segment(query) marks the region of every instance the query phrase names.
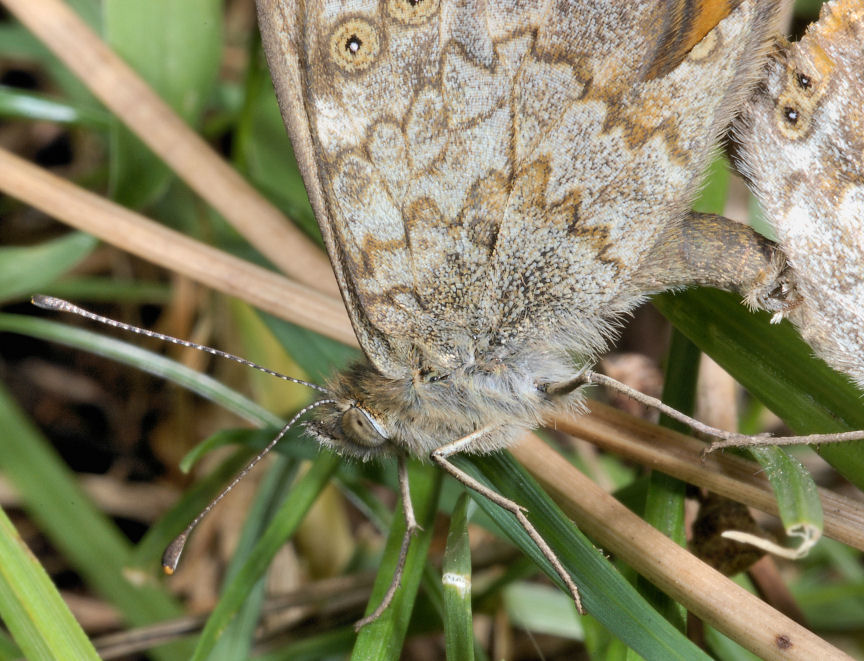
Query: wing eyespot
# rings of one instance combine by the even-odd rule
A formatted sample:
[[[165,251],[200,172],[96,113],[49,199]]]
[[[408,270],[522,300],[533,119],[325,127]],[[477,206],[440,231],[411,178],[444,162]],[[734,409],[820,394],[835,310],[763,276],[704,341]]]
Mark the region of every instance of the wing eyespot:
[[[784,137],[790,140],[799,140],[809,134],[814,119],[818,114],[818,109],[820,102],[826,91],[826,86],[818,74],[814,76],[791,63],[787,67],[785,84],[782,91],[776,101],[776,126]]]
[[[793,99],[785,98],[787,99],[780,99],[776,111],[776,125],[782,135],[789,140],[798,140],[806,136],[809,132],[811,123],[812,109],[805,104],[801,105],[793,102]]]
[[[352,18],[338,25],[331,36],[330,45],[331,58],[345,73],[355,73],[365,70],[375,61],[380,49],[380,42],[377,29],[370,22],[357,18]]]
[[[403,23],[414,25],[418,25],[426,20],[437,12],[439,5],[439,0],[388,0],[387,5],[388,11],[391,17]]]

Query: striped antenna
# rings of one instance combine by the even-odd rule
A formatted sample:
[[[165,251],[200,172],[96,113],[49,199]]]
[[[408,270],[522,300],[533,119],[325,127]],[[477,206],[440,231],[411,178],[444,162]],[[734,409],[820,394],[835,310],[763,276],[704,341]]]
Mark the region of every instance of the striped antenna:
[[[162,566],[165,574],[172,575],[175,571],[188,538],[192,531],[201,521],[275,446],[298,420],[307,412],[321,405],[335,403],[335,400],[323,399],[314,402],[305,407],[295,414],[292,418],[268,444],[264,449],[251,460],[246,465],[235,477],[193,520],[180,535],[175,538],[166,548],[162,557]]]
[[[285,375],[243,358],[214,348],[142,328],[99,315],[79,307],[65,300],[50,296],[42,295],[34,295],[30,301],[38,307],[49,310],[67,312],[106,325],[137,334],[205,352],[218,357],[225,358],[283,380],[308,387],[324,394],[331,394],[329,390],[319,385],[299,379]]]
[[[225,358],[286,381],[306,386],[324,394],[330,394],[330,391],[316,384],[285,375],[238,356],[214,348],[142,328],[93,313],[62,299],[43,295],[36,295],[31,298],[33,304],[44,309],[71,313],[96,322],[140,335],[157,339],[174,344],[199,350],[221,358]],[[318,406],[335,403],[335,400],[327,398],[316,401],[300,410],[279,432],[235,477],[194,519],[179,536],[170,543],[163,554],[162,565],[166,574],[173,574],[179,562],[183,549],[190,534],[201,521],[275,446],[302,416]]]

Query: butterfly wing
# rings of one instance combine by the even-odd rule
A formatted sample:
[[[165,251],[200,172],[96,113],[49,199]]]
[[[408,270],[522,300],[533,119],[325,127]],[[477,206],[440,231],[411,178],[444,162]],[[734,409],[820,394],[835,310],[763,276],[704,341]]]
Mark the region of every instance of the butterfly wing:
[[[644,294],[629,284],[667,225],[681,220],[717,135],[736,106],[766,40],[778,2],[616,2],[441,0],[259,0],[262,30],[282,109],[352,322],[369,359],[386,376],[404,375],[419,347],[425,362],[445,369],[470,362],[478,347],[561,332],[564,343],[588,353],[601,345],[610,320]]]
[[[322,178],[310,128],[310,120],[307,107],[308,97],[304,87],[308,65],[300,0],[257,0],[258,18],[266,54],[281,112],[307,192],[312,207],[320,228],[352,325],[360,343],[370,360],[384,373],[393,372],[392,355],[386,335],[370,321],[343,256],[342,244],[334,230],[322,183]]]
[[[504,340],[537,332],[546,339],[559,333],[561,343],[590,353],[603,347],[610,323],[649,292],[637,275],[655,256],[652,251],[672,225],[684,221],[715,143],[754,80],[776,22],[778,2],[742,2],[708,32],[699,16],[668,22],[665,17],[670,10],[709,8],[719,3],[657,3],[616,5],[617,16],[603,3],[566,3],[539,33],[513,88],[521,104],[516,115],[515,145],[509,199],[500,224],[492,268],[496,288],[486,294],[490,309],[498,311],[494,326]],[[552,103],[533,90],[543,89],[563,69],[570,77]],[[652,285],[657,291],[674,283],[659,280]],[[513,291],[528,291],[519,301],[511,297]]]
[[[836,0],[824,4],[819,21],[810,26],[802,40],[779,49],[771,58],[764,83],[751,98],[735,127],[740,146],[741,169],[745,171],[776,233],[777,240],[790,263],[802,301],[788,315],[817,354],[834,367],[850,374],[864,388],[864,232],[861,227],[864,216],[864,4],[859,0]]]

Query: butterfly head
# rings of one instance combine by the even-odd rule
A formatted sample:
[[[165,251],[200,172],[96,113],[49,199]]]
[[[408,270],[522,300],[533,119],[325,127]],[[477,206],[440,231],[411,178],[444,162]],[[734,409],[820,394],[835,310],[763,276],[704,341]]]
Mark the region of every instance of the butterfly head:
[[[428,457],[430,452],[447,443],[485,429],[476,451],[489,451],[503,447],[563,408],[577,411],[583,398],[578,392],[581,383],[573,371],[572,356],[542,351],[485,360],[473,360],[448,370],[423,359],[402,375],[385,376],[369,363],[357,363],[333,378],[328,384],[329,399],[317,408],[313,418],[307,425],[307,431],[325,446],[341,454],[363,460],[382,458],[399,453],[417,457]]]
[[[323,405],[317,409],[315,416],[307,425],[307,431],[324,445],[339,453],[365,460],[391,455],[394,448],[392,441],[393,434],[382,412],[372,404],[377,398],[370,390],[371,369],[364,365],[356,365],[339,375],[330,383],[332,403]]]
[[[319,442],[339,453],[366,460],[391,454],[393,449],[388,440],[387,432],[374,414],[356,402],[346,401],[322,407],[315,420],[307,424],[307,429]]]

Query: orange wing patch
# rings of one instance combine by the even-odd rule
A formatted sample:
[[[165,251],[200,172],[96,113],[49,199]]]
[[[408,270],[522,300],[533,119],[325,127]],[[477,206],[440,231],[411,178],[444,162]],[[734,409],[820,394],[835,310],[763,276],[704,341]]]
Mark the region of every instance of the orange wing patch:
[[[722,20],[741,3],[741,0],[675,0],[670,10],[668,23],[659,39],[655,57],[647,70],[646,79],[662,77],[677,67],[694,47]]]

